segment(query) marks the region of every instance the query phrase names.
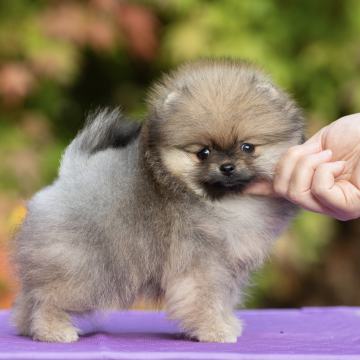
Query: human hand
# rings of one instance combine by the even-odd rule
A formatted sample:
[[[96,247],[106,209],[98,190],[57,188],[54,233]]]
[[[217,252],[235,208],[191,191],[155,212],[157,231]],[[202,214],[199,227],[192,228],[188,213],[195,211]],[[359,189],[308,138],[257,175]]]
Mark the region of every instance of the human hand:
[[[281,196],[298,205],[308,210],[329,215],[341,220],[348,220],[360,217],[360,113],[341,118],[321,130],[303,144],[295,146],[289,149],[280,160],[276,169],[273,184],[263,182],[254,184],[247,189],[246,193],[257,195]]]

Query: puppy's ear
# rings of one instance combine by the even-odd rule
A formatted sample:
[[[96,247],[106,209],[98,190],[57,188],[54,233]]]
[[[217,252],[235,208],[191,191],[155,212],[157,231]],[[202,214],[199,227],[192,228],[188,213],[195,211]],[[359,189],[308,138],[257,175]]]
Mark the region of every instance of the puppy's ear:
[[[164,84],[159,84],[153,88],[148,99],[148,103],[151,111],[155,113],[158,117],[163,118],[167,118],[169,114],[175,111],[181,102],[182,95],[184,95],[183,89],[174,87],[170,88],[163,85]]]
[[[294,103],[288,95],[279,89],[269,81],[264,80],[256,84],[256,89],[260,95],[266,97],[275,104],[290,116],[298,112],[298,110]]]
[[[256,89],[258,90],[265,95],[269,96],[272,99],[277,99],[281,96],[279,90],[270,82],[261,82],[256,85]]]
[[[165,119],[174,111],[176,110],[177,105],[179,102],[180,94],[178,90],[170,90],[170,91],[163,93],[162,97],[159,98],[154,105],[155,105],[153,108],[160,117],[160,118]]]
[[[177,91],[173,91],[169,93],[168,92],[167,96],[166,96],[163,104],[166,109],[171,107],[176,101],[179,97],[179,93]]]
[[[176,88],[172,90],[168,90],[168,91],[165,96],[164,103],[163,101],[164,110],[168,110],[172,111],[176,110],[177,105],[181,104],[181,103],[185,98],[189,98],[193,96],[191,92],[186,84],[177,84]]]
[[[156,117],[166,117],[167,113],[172,110],[177,101],[179,97],[179,91],[174,87],[162,82],[158,82],[160,83],[155,84],[149,93],[147,101],[149,108],[150,112],[156,113]]]

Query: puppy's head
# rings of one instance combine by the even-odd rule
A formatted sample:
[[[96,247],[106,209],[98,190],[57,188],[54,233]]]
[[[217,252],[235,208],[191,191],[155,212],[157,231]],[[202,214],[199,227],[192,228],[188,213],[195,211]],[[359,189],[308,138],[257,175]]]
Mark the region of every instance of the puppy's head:
[[[160,161],[166,172],[186,185],[188,189],[199,195],[214,199],[230,194],[239,193],[251,182],[258,179],[271,179],[275,165],[281,155],[288,147],[300,143],[303,136],[303,120],[299,110],[289,97],[273,85],[267,77],[256,69],[245,63],[224,60],[214,61],[209,60],[188,64],[166,77],[154,87],[150,97],[150,118],[148,124],[148,144],[158,154]]]

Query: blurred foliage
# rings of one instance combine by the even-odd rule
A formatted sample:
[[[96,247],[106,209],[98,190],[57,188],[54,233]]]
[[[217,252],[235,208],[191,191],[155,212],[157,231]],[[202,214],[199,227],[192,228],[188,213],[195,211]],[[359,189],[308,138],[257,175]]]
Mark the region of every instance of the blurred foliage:
[[[309,134],[342,115],[360,111],[360,2],[355,0],[286,0],[226,0],[222,1],[200,0],[156,0],[150,1],[86,0],[12,0],[0,3],[0,306],[9,306],[16,286],[7,262],[6,249],[13,228],[24,217],[24,203],[34,192],[54,179],[63,149],[83,123],[86,113],[99,106],[120,104],[129,115],[142,117],[146,111],[144,99],[149,86],[160,74],[189,59],[207,56],[244,58],[253,61],[271,74],[277,83],[291,93],[305,110],[308,120]],[[256,276],[248,297],[248,306],[295,306],[317,304],[360,304],[360,290],[355,290],[360,271],[357,259],[360,254],[359,221],[342,224],[316,214],[302,213],[287,233],[278,241],[271,261]]]

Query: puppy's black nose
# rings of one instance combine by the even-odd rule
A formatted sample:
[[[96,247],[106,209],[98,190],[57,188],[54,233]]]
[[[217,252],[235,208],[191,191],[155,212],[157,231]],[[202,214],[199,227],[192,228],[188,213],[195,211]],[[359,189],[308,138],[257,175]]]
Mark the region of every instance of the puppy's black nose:
[[[221,172],[225,175],[229,176],[233,173],[235,169],[235,165],[231,163],[225,163],[220,166],[220,168]]]

